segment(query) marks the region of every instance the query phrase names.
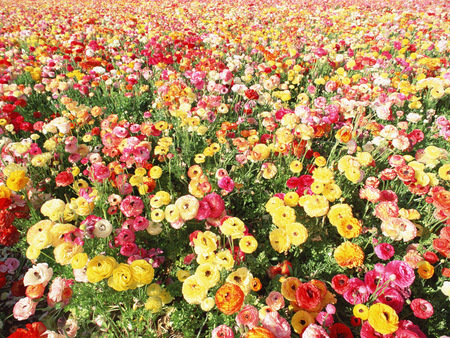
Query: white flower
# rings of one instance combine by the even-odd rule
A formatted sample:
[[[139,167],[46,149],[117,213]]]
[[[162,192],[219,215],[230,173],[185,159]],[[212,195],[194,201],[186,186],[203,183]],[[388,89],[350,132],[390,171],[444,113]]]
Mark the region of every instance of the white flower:
[[[39,263],[33,267],[28,270],[24,277],[24,286],[33,285],[44,284],[44,286],[49,282],[53,275],[53,269],[48,267],[48,263]]]
[[[441,290],[444,294],[445,295],[448,297],[450,297],[450,281],[445,281],[442,286]]]

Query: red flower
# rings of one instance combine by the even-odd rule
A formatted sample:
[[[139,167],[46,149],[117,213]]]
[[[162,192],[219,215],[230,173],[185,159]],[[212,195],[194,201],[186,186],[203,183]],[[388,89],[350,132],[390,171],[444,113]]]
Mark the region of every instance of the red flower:
[[[254,90],[251,89],[247,89],[245,92],[245,96],[250,100],[257,100],[259,98],[259,94]]]
[[[309,310],[314,308],[318,306],[321,301],[321,292],[319,288],[310,283],[303,283],[297,288],[296,293],[296,299],[298,306],[304,309]]]
[[[351,316],[350,322],[352,326],[356,327],[361,325],[362,322],[361,319],[354,316]]]
[[[11,226],[5,228],[1,228],[0,233],[0,245],[9,246],[16,244],[19,240],[20,235],[18,231],[15,226],[11,225]]]
[[[70,172],[65,171],[60,173],[56,176],[55,182],[56,180],[56,186],[59,187],[64,187],[68,186],[74,182],[74,178],[72,173]]]
[[[19,280],[14,282],[13,283],[11,287],[11,292],[13,296],[17,297],[21,297],[25,296],[25,287],[23,282],[23,278]]]
[[[445,257],[448,257],[450,253],[450,242],[447,240],[442,238],[438,238],[433,240],[433,248]]]
[[[330,338],[352,338],[353,336],[353,334],[351,332],[350,328],[343,324],[339,323],[335,323],[329,328],[330,332]]]
[[[423,256],[425,260],[431,264],[435,264],[439,259],[437,255],[434,253],[430,251],[427,251]]]
[[[427,319],[431,317],[433,315],[434,311],[432,304],[425,300],[424,299],[416,298],[411,302],[410,306],[416,317],[423,319]]]
[[[343,294],[350,288],[349,282],[349,278],[345,275],[341,274],[338,274],[332,278],[332,287],[337,293],[342,295]]]
[[[2,228],[6,228],[11,226],[15,218],[15,214],[7,210],[0,210],[0,229]]]

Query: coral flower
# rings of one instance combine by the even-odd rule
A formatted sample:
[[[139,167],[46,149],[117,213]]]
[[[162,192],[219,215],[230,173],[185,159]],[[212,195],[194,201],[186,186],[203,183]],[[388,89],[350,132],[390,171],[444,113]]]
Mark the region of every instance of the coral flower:
[[[245,297],[244,293],[241,288],[237,285],[232,283],[226,283],[217,290],[215,297],[215,302],[219,310],[225,314],[228,315],[234,314],[240,310],[244,301],[244,297]]]
[[[319,305],[322,299],[320,289],[311,283],[303,283],[297,288],[296,293],[296,299],[298,306],[307,310],[312,309]]]
[[[259,322],[259,313],[257,309],[253,306],[249,305],[245,305],[243,308],[236,317],[236,323],[239,325],[247,326],[250,330],[251,329],[257,326]]]
[[[234,334],[231,328],[224,324],[222,324],[214,329],[212,332],[212,338],[234,338]]]
[[[276,338],[276,336],[269,330],[263,327],[255,327],[249,331],[245,337],[246,338]]]
[[[410,306],[413,311],[415,316],[422,319],[427,319],[431,317],[433,315],[434,311],[432,304],[425,300],[424,299],[416,298],[411,302]]]

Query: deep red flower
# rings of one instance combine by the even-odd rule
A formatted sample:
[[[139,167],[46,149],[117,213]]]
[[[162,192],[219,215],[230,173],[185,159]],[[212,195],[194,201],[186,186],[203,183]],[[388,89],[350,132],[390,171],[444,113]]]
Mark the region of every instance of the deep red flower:
[[[350,328],[343,324],[339,323],[335,323],[329,328],[330,332],[330,338],[353,338],[353,335],[350,329]]]
[[[431,264],[434,264],[439,261],[439,259],[437,255],[433,252],[429,251],[427,251],[423,256],[425,260]]]

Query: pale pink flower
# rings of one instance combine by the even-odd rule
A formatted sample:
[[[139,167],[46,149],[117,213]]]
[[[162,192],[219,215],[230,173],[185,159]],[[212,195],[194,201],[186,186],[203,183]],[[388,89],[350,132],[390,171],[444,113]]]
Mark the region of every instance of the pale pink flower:
[[[43,284],[44,286],[48,284],[53,275],[53,269],[48,267],[48,263],[39,263],[28,270],[24,277],[24,286]]]
[[[273,333],[275,337],[280,338],[291,338],[291,328],[289,322],[284,318],[280,316],[278,312],[267,312],[262,322],[263,327],[267,329]]]
[[[14,305],[13,312],[14,318],[20,321],[28,319],[31,316],[35,313],[37,302],[33,302],[30,298],[26,297],[21,299]]]
[[[281,309],[285,306],[285,303],[283,295],[281,293],[276,291],[275,291],[270,292],[270,293],[266,299],[266,302],[270,309],[274,311],[277,311]]]
[[[329,336],[325,329],[323,327],[316,324],[310,324],[305,330],[302,335],[302,338],[329,338]]]
[[[234,338],[234,334],[231,328],[224,324],[215,328],[212,332],[212,338]]]

